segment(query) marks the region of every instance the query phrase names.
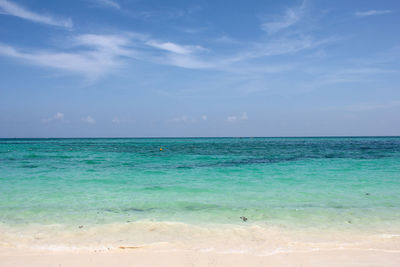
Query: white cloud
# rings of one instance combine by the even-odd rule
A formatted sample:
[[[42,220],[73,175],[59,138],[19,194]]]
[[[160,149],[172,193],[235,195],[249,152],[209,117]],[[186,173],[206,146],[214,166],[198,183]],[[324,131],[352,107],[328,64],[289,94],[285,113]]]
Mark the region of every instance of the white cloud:
[[[241,116],[238,118],[241,120],[247,120],[248,118],[247,113],[245,112],[243,112]]]
[[[370,10],[368,11],[363,11],[361,12],[359,11],[355,13],[355,16],[361,17],[372,16],[381,15],[391,13],[393,12],[390,10]]]
[[[127,59],[136,59],[158,64],[175,66],[185,68],[195,69],[210,68],[211,64],[199,59],[189,54],[205,49],[200,46],[182,45],[169,42],[157,42],[145,35],[130,32],[117,35],[84,34],[73,36],[65,41],[69,46],[68,52],[49,50],[37,50],[21,49],[0,43],[0,55],[12,57],[31,64],[59,69],[84,75],[90,80],[95,80],[101,76],[117,69],[123,65]],[[155,53],[145,48],[149,46],[160,49],[163,53]]]
[[[191,54],[197,51],[205,50],[203,47],[199,46],[180,45],[170,42],[158,42],[154,40],[150,40],[146,42],[146,44],[152,47],[167,51],[178,54],[186,55]]]
[[[202,121],[203,119],[204,121],[208,119],[206,115],[202,115],[201,117]]]
[[[89,114],[87,117],[83,118],[82,119],[83,122],[90,124],[95,124],[96,122],[94,118],[92,118]]]
[[[265,42],[229,42],[225,51],[231,51],[217,54],[199,45],[178,44],[167,40],[158,40],[148,35],[131,32],[124,32],[117,34],[79,34],[65,39],[68,50],[64,47],[44,50],[32,49],[25,49],[0,43],[0,55],[12,57],[26,63],[52,68],[85,76],[89,81],[93,81],[105,75],[116,71],[131,61],[138,60],[163,65],[174,66],[189,69],[212,69],[237,73],[245,73],[254,68],[270,73],[284,72],[288,69],[276,64],[265,65],[259,64],[255,66],[251,59],[296,53],[307,49],[311,49],[332,42],[332,38],[317,40],[310,36],[302,35],[280,36],[276,38],[271,38]],[[293,18],[301,15],[304,7],[304,2],[300,7],[289,9],[286,14],[287,20],[293,22]],[[236,48],[232,49],[233,44]],[[211,53],[203,53],[205,51]]]
[[[118,117],[114,117],[112,120],[112,123],[116,124],[120,124],[121,121],[120,120]]]
[[[285,29],[297,23],[301,18],[304,12],[305,5],[305,1],[300,7],[292,8],[287,9],[284,15],[280,18],[272,21],[266,22],[264,22],[261,26],[262,30],[263,30],[270,34],[273,34]]]
[[[120,9],[120,6],[118,2],[114,0],[96,0],[97,3],[101,5],[117,9]]]
[[[248,120],[248,117],[246,112],[244,112],[239,116],[228,116],[227,119],[228,122],[235,122],[239,121]]]
[[[41,120],[43,121],[41,122],[47,123],[52,121],[56,121],[65,122],[64,117],[64,113],[58,112],[53,116],[53,117]]]
[[[233,122],[237,121],[237,117],[235,116],[228,116],[227,118],[228,122]]]
[[[60,50],[42,50],[22,49],[0,43],[0,55],[16,58],[23,62],[40,66],[53,68],[85,76],[89,81],[93,81],[120,68],[131,60],[137,60],[189,69],[216,69],[231,72],[246,72],[243,62],[256,58],[288,54],[296,53],[303,50],[315,48],[332,42],[332,38],[316,40],[309,36],[276,38],[266,43],[243,44],[244,47],[237,52],[221,56],[208,57],[195,52],[206,50],[200,46],[192,45],[181,45],[168,42],[157,42],[145,35],[134,33],[124,33],[111,35],[91,34],[83,34],[70,37],[66,42],[69,46],[68,51]],[[275,72],[281,72],[288,69],[280,66],[267,66]],[[160,51],[148,50],[148,46],[160,49]]]
[[[64,114],[60,112],[57,112],[55,116],[53,117],[58,120],[63,120],[64,116]]]
[[[56,26],[67,28],[72,28],[73,24],[71,19],[67,19],[55,18],[49,15],[35,13],[25,8],[10,1],[6,0],[0,0],[0,14],[4,14],[18,17],[24,19],[39,23]]]
[[[90,80],[94,80],[101,76],[114,70],[121,66],[123,57],[132,57],[135,51],[125,48],[125,44],[128,44],[129,40],[121,36],[107,35],[99,35],[88,34],[75,36],[70,42],[77,51],[69,52],[59,52],[48,50],[31,51],[27,50],[20,50],[10,46],[4,45],[0,43],[0,55],[16,58],[24,62],[36,65],[53,68],[81,74],[85,76]]]
[[[115,63],[109,58],[105,58],[100,55],[98,55],[87,53],[70,53],[46,51],[32,51],[26,52],[17,50],[10,46],[5,46],[0,44],[0,54],[19,59],[25,62],[41,66],[49,67],[68,71],[81,73],[92,78],[97,77]]]
[[[88,34],[83,34],[74,37],[72,41],[78,46],[90,47],[97,50],[101,51],[110,55],[129,56],[133,56],[133,50],[127,48],[131,43],[129,34],[128,36],[120,35],[110,35]]]
[[[76,51],[61,52],[50,50],[23,50],[0,43],[0,55],[16,58],[25,62],[41,66],[54,68],[72,72],[82,74],[91,80],[94,80],[103,75],[113,71],[121,66],[125,59],[136,59],[166,65],[197,69],[211,67],[208,63],[199,60],[187,54],[203,49],[199,46],[186,46],[175,44],[169,42],[161,43],[160,49],[167,52],[160,54],[151,52],[144,48],[143,45],[152,46],[157,43],[144,35],[132,33],[125,33],[117,35],[82,34],[72,37],[67,43]]]
[[[289,54],[293,54],[304,50],[311,49],[334,42],[338,38],[328,38],[319,40],[315,40],[309,36],[302,36],[298,37],[289,37],[277,38],[266,43],[256,43],[250,48],[231,56],[224,59],[220,62],[221,67],[225,68],[232,69],[232,63],[240,62],[241,64],[238,68],[243,68],[242,62],[256,58],[284,55]],[[287,66],[282,68],[282,65],[274,66],[274,72],[279,72],[287,70]]]
[[[168,65],[190,69],[215,69],[232,72],[244,72],[242,62],[256,58],[280,55],[296,53],[303,50],[310,49],[332,42],[335,38],[329,38],[321,40],[315,40],[309,36],[300,36],[298,37],[284,37],[272,40],[268,42],[250,43],[242,43],[243,48],[236,52],[222,56],[218,56],[210,57],[198,54],[201,51],[207,51],[207,49],[200,46],[180,45],[169,42],[157,42],[147,37],[143,41],[146,45],[157,48],[166,53],[151,53],[145,50],[137,51],[136,58],[142,60],[164,65]],[[269,66],[269,72],[281,72],[288,69],[281,66]],[[240,63],[240,65],[233,65],[233,63]]]
[[[199,69],[212,68],[216,66],[216,62],[211,60],[205,60],[201,59],[195,55],[201,52],[208,51],[207,49],[199,45],[182,45],[167,41],[168,42],[160,42],[150,38],[146,38],[146,40],[143,40],[145,45],[155,48],[159,49],[162,53],[143,52],[139,57],[139,58],[159,64],[165,65],[169,65],[183,68],[194,69]]]

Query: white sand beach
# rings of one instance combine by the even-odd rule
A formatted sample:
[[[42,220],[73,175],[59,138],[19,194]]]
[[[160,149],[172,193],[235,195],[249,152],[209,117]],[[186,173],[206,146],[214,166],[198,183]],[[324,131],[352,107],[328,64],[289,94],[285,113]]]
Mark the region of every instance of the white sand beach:
[[[0,250],[0,267],[23,266],[97,266],[220,266],[397,266],[400,261],[400,236],[395,234],[385,234],[365,231],[347,230],[321,230],[303,229],[291,230],[271,227],[249,226],[203,227],[177,223],[160,223],[143,222],[139,223],[106,225],[99,227],[85,227],[70,231],[53,231],[49,228],[36,228],[11,234],[2,232]]]

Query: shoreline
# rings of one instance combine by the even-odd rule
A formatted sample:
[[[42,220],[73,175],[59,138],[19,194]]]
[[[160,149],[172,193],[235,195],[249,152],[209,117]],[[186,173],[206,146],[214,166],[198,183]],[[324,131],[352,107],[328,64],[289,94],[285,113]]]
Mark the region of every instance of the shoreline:
[[[292,227],[251,223],[235,224],[193,224],[180,222],[162,221],[151,221],[146,220],[142,221],[88,225],[84,224],[75,226],[63,224],[37,224],[13,226],[0,224],[0,247],[19,248],[23,249],[28,248],[42,250],[63,250],[67,251],[82,250],[98,250],[123,246],[146,247],[153,247],[159,244],[169,244],[180,249],[200,250],[205,248],[220,251],[226,251],[232,248],[241,249],[246,252],[272,251],[278,248],[296,249],[298,246],[302,249],[306,247],[311,248],[334,248],[338,247],[353,248],[389,249],[394,246],[400,248],[400,229],[398,225],[364,228],[351,225],[347,228],[297,227]]]
[[[38,238],[41,234],[31,235],[29,240],[6,244],[5,240],[1,237],[0,250],[0,267],[27,266],[128,266],[264,266],[396,266],[400,259],[400,236],[397,232],[389,233],[364,232],[328,230],[315,230],[311,231],[279,229],[275,227],[268,228],[257,226],[237,226],[213,228],[202,227],[180,223],[163,223],[159,222],[133,229],[135,225],[126,224],[121,228],[117,228],[107,225],[95,231],[89,227],[73,231],[78,237],[58,231],[47,233],[49,237],[56,235],[52,245],[39,242],[52,241]],[[120,239],[124,234],[126,239]],[[106,234],[105,229],[110,230]],[[142,242],[147,238],[148,242]],[[141,237],[137,236],[141,232]]]

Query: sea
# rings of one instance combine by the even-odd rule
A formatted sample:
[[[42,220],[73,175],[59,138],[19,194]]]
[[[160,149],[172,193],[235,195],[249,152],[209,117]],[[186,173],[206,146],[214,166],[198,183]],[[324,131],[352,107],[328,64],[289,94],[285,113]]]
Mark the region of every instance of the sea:
[[[302,243],[301,247],[333,243],[337,246],[361,244],[367,246],[380,242],[386,248],[389,241],[399,247],[400,239],[400,137],[309,137],[273,138],[250,137],[246,138],[104,138],[44,139],[0,139],[0,246],[21,247],[33,247],[39,249],[73,249],[90,248],[107,249],[118,246],[162,246],[166,244],[207,250],[218,249],[229,250],[251,248],[260,251],[270,251]]]

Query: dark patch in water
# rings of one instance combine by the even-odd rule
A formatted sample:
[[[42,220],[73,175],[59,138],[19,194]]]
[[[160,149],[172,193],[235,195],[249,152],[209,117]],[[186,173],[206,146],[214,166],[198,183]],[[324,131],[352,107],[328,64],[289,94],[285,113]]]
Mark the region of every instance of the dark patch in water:
[[[127,209],[123,209],[123,211],[130,212],[144,212],[149,210],[151,209],[147,209],[133,208],[125,208]]]
[[[243,165],[260,164],[271,164],[283,162],[299,160],[296,158],[291,158],[293,157],[289,158],[272,158],[274,159],[266,158],[249,158],[237,160],[230,161],[226,161],[208,164],[206,164],[192,165],[191,168],[196,167],[235,167]]]
[[[343,209],[347,208],[343,205],[338,204],[336,205],[331,206],[336,209]]]
[[[101,162],[99,162],[95,160],[86,160],[85,163],[89,165],[99,164]]]
[[[24,165],[20,167],[25,168],[36,168],[40,166],[35,165]]]
[[[42,156],[35,154],[29,154],[31,155],[27,155],[26,158],[34,159],[38,158],[42,158]]]
[[[142,209],[144,208],[140,208],[130,207],[132,208],[115,209],[104,209],[104,211],[115,213],[129,213],[144,212],[154,210],[154,208],[148,208]]]
[[[218,205],[206,204],[202,204],[198,203],[200,204],[191,204],[184,206],[184,209],[187,210],[192,211],[196,211],[208,209],[212,209],[220,207]]]
[[[145,187],[144,190],[151,190],[149,191],[154,190],[161,190],[164,188],[160,186],[151,186],[149,187]]]
[[[175,168],[180,169],[193,169],[193,167],[191,166],[178,166]]]

